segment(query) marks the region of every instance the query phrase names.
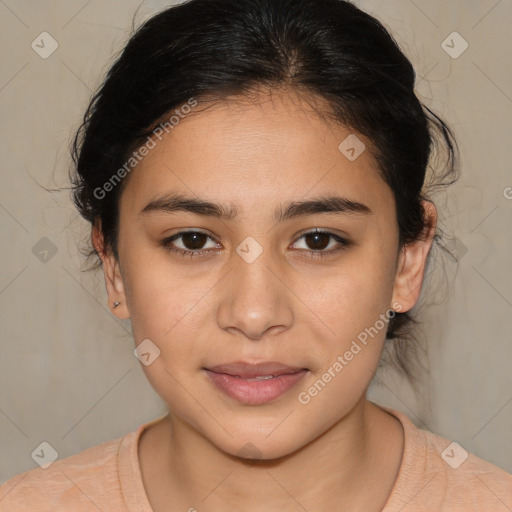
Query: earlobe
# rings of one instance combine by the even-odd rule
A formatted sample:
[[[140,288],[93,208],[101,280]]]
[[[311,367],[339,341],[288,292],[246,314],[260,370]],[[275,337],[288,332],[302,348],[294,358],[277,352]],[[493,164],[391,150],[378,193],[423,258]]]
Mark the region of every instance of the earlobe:
[[[405,245],[400,253],[400,258],[393,292],[392,303],[401,305],[401,312],[406,312],[413,308],[419,298],[424,277],[428,256],[435,234],[437,222],[437,210],[432,202],[423,200],[422,203],[424,209],[426,221],[424,230],[421,237],[415,241]]]
[[[125,319],[130,317],[125,294],[123,278],[121,274],[119,263],[113,253],[105,248],[103,234],[101,230],[101,220],[97,219],[92,228],[91,235],[92,243],[102,262],[102,266],[108,298],[109,309],[119,318]]]

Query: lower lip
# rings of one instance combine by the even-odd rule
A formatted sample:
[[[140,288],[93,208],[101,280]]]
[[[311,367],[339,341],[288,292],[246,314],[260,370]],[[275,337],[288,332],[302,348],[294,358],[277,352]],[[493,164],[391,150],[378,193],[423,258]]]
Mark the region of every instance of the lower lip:
[[[205,370],[210,379],[212,380],[216,387],[232,398],[242,403],[249,405],[258,405],[266,403],[277,398],[296,385],[306,374],[308,370],[303,370],[296,373],[277,376],[270,379],[249,381],[245,379],[226,374]]]

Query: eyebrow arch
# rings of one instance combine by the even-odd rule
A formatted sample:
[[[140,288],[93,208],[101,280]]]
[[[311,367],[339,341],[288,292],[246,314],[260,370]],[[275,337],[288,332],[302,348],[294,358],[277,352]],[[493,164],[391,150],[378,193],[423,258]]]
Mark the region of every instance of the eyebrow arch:
[[[303,201],[293,201],[280,206],[275,210],[273,216],[274,222],[280,222],[297,217],[322,213],[349,214],[357,214],[370,215],[374,213],[367,205],[350,199],[338,196],[324,196]],[[197,215],[214,217],[226,220],[233,220],[238,214],[238,209],[233,205],[225,205],[204,200],[185,196],[180,194],[168,194],[152,200],[139,212],[139,216],[145,216],[151,213],[157,212],[170,214],[179,211],[189,212]]]

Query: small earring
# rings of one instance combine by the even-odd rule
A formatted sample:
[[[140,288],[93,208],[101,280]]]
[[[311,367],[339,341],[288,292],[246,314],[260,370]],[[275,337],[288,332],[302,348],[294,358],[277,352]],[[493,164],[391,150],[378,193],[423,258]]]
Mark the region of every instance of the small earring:
[[[120,304],[120,302],[116,301],[115,300],[113,307],[114,309],[118,307]]]

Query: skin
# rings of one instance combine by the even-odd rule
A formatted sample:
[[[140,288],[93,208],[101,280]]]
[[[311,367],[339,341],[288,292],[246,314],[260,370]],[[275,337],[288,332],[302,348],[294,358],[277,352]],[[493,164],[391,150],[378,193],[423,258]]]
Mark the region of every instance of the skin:
[[[392,191],[379,175],[370,141],[358,134],[367,149],[354,161],[349,161],[337,147],[353,131],[320,117],[307,101],[294,93],[274,91],[271,96],[261,94],[256,102],[241,98],[215,104],[210,108],[185,118],[143,159],[129,177],[120,202],[119,261],[104,245],[99,221],[92,229],[93,242],[102,259],[109,304],[122,303],[112,313],[120,318],[131,318],[136,345],[148,338],[160,349],[160,356],[147,366],[141,365],[151,385],[167,404],[170,414],[144,433],[138,446],[141,471],[149,501],[156,512],[168,509],[170,503],[177,510],[222,511],[382,510],[396,480],[403,452],[403,430],[398,420],[366,399],[366,392],[379,361],[385,339],[385,327],[307,404],[299,403],[298,393],[311,387],[366,328],[374,326],[380,315],[393,308],[405,313],[417,302],[437,219],[434,204],[423,202],[431,221],[424,238],[399,250],[395,205]],[[276,361],[310,370],[298,386],[268,404],[253,406],[239,403],[215,388],[200,368],[237,361]],[[373,211],[372,215],[315,213],[276,223],[271,216],[279,204],[337,194],[365,204]],[[138,215],[149,201],[168,191],[236,207],[239,214],[231,221],[183,211]],[[182,257],[159,244],[162,240],[186,229],[196,229],[212,235],[191,248],[201,248],[204,256]],[[341,251],[328,253],[340,245],[333,238],[323,237],[323,258],[308,257],[315,249],[315,240],[301,236],[317,228],[342,236],[354,242]],[[249,264],[235,250],[248,235],[256,239],[264,252]],[[259,459],[236,456],[249,441],[257,448]],[[184,248],[185,239],[174,240],[175,247]]]

